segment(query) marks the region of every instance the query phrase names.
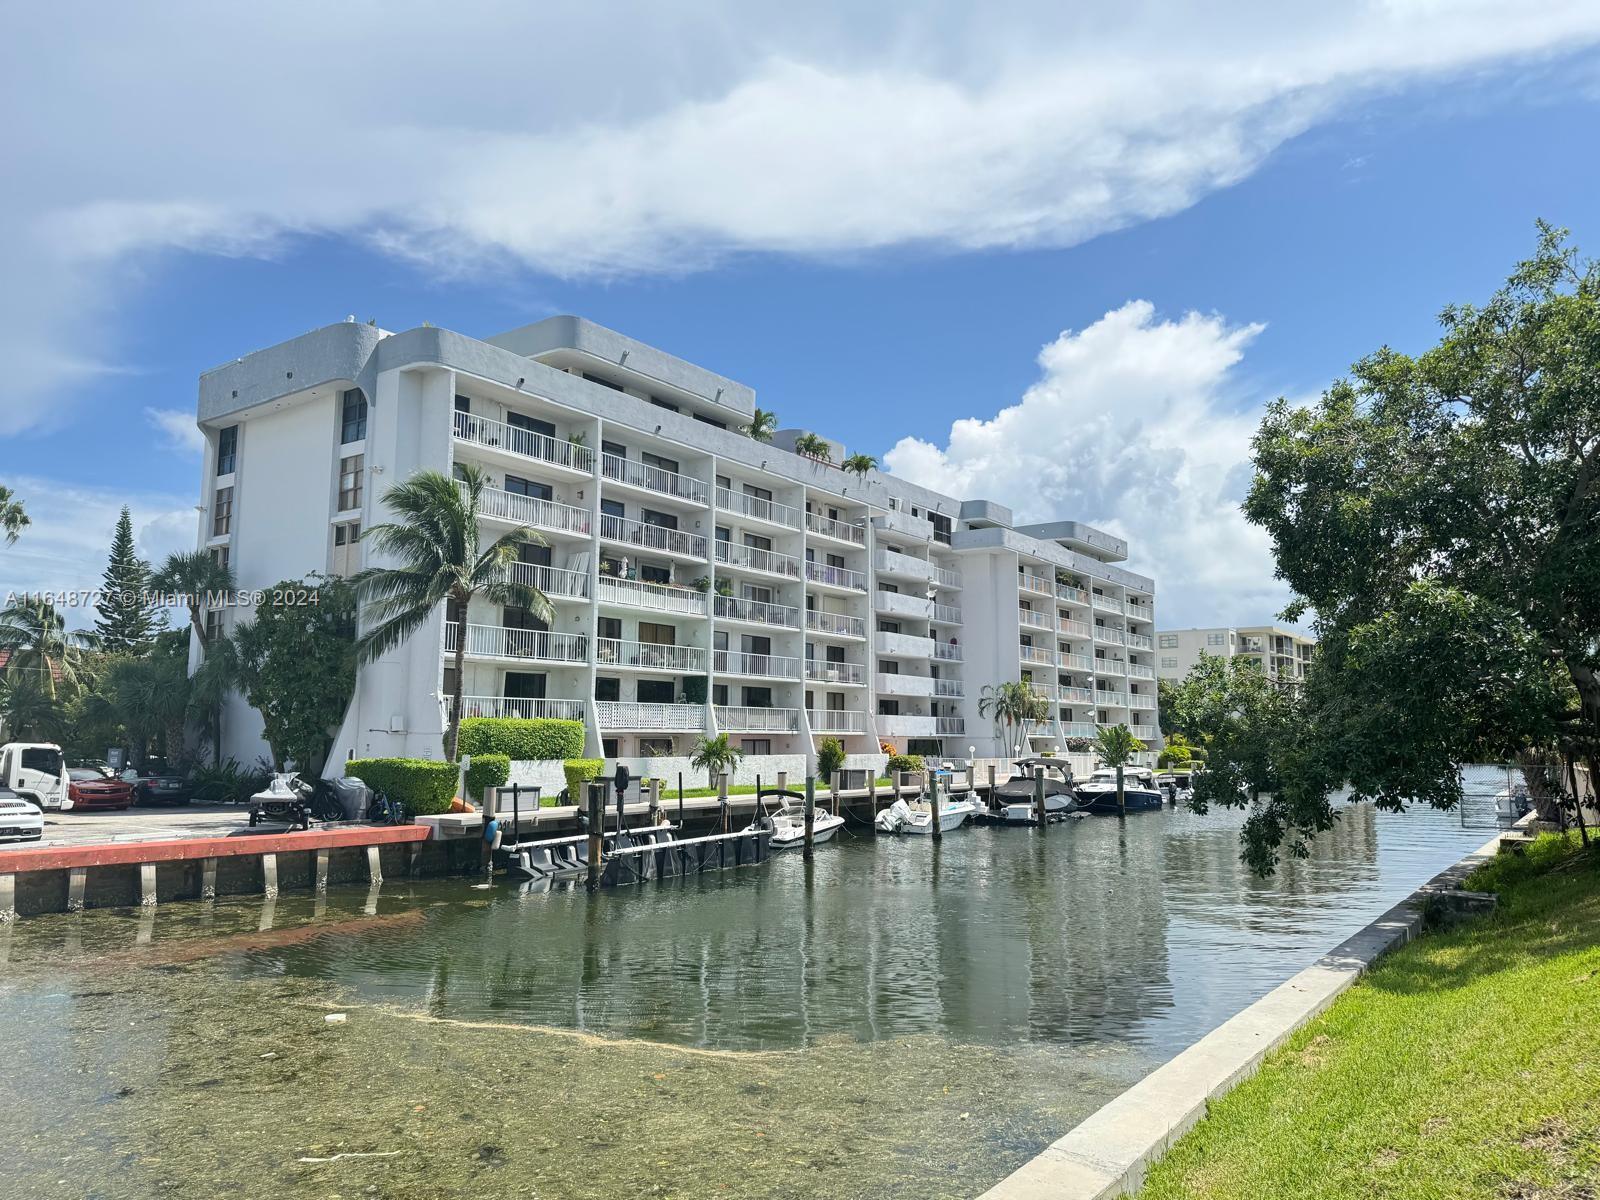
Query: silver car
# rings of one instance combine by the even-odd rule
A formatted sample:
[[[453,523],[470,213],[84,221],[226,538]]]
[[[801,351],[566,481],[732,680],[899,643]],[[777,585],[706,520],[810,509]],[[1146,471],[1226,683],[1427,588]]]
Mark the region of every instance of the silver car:
[[[28,841],[41,839],[44,831],[44,820],[42,811],[37,805],[23,799],[10,789],[0,787],[0,841]]]

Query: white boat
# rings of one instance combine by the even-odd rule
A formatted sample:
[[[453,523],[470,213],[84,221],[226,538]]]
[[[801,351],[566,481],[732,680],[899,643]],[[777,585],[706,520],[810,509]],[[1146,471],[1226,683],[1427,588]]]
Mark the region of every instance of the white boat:
[[[765,818],[772,825],[768,845],[773,850],[803,847],[805,840],[805,814],[803,800],[786,797],[780,807]],[[832,839],[844,824],[844,818],[818,807],[813,810],[813,845],[821,844]]]
[[[1164,807],[1166,797],[1164,792],[1154,786],[1151,774],[1147,769],[1132,767],[1123,768],[1123,803],[1119,805],[1117,795],[1117,778],[1115,769],[1102,767],[1095,770],[1089,780],[1078,787],[1078,794],[1084,805],[1083,811],[1097,815],[1116,815],[1122,812],[1159,811]]]
[[[922,800],[911,802],[898,798],[892,805],[879,813],[874,821],[878,832],[927,835],[933,832],[933,816],[930,803]],[[978,805],[969,798],[951,799],[941,800],[939,828],[941,833],[960,828],[978,809]]]

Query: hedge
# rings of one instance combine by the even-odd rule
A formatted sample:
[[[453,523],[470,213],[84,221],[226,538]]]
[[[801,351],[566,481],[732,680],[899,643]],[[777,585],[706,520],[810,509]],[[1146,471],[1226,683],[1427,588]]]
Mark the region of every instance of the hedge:
[[[545,760],[564,760],[582,755],[585,742],[584,722],[573,720],[468,717],[460,721],[458,752],[476,757],[483,754],[502,754],[514,761]]]
[[[394,758],[354,759],[344,764],[345,774],[360,779],[372,789],[384,793],[390,800],[401,802],[410,816],[433,815],[448,812],[454,792],[458,769],[456,764],[438,760]]]
[[[921,755],[911,754],[892,754],[887,758],[886,769],[892,776],[896,773],[911,773],[920,772],[925,769],[925,764]]]
[[[509,778],[511,760],[506,754],[485,753],[472,756],[465,783],[467,795],[463,798],[477,805],[481,800],[483,791],[487,788],[499,788],[504,786]]]
[[[583,784],[600,776],[604,769],[605,764],[603,759],[568,758],[563,764],[569,802],[582,806],[585,801]]]

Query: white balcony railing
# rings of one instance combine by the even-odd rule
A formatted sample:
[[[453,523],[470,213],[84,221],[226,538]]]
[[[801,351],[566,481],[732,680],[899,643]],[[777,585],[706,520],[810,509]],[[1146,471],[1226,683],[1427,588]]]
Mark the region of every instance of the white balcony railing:
[[[960,609],[951,605],[934,604],[932,620],[936,623],[945,624],[962,624],[962,614]]]
[[[1119,600],[1096,592],[1091,598],[1093,609],[1120,614],[1124,613],[1124,604]]]
[[[1020,661],[1046,665],[1052,665],[1055,661],[1055,653],[1044,647],[1020,646],[1019,651]]]
[[[1153,711],[1156,707],[1156,701],[1155,697],[1139,694],[1130,694],[1128,700],[1128,706],[1132,709],[1146,711]]]
[[[893,551],[883,550],[874,554],[874,565],[879,572],[929,580],[933,580],[935,568],[930,561]]]
[[[891,715],[879,714],[876,719],[876,725],[881,735],[892,737],[930,737],[937,736],[937,718],[930,715],[901,713]]]
[[[1107,644],[1121,645],[1125,644],[1125,634],[1120,630],[1096,625],[1093,629],[1093,637],[1094,641]]]
[[[878,654],[901,658],[927,659],[933,655],[935,643],[930,637],[900,633],[878,631],[875,635],[875,647]]]
[[[1067,686],[1059,688],[1059,699],[1061,703],[1084,704],[1092,703],[1094,694],[1091,689],[1074,686]]]
[[[800,578],[800,560],[792,556],[756,547],[743,545],[718,538],[715,543],[715,558],[719,563],[746,570],[796,579]]]
[[[696,504],[708,504],[709,487],[702,481],[667,469],[603,452],[601,458],[601,472],[604,479],[612,481]]]
[[[686,556],[701,560],[706,559],[707,541],[705,537],[662,526],[607,514],[602,514],[600,533],[602,539],[637,547]]]
[[[813,632],[841,637],[866,638],[866,625],[863,618],[851,615],[817,610],[807,610],[805,614],[805,628]]]
[[[1063,653],[1060,657],[1060,666],[1064,669],[1076,670],[1087,672],[1094,668],[1094,660],[1088,655],[1073,653]]]
[[[964,694],[964,681],[957,679],[949,679],[941,678],[936,680],[934,694],[939,697],[954,698],[962,698]]]
[[[1054,587],[1053,582],[1048,577],[1023,570],[1019,575],[1019,586],[1022,590],[1048,596],[1053,594]]]
[[[531,563],[516,562],[511,565],[510,576],[512,580],[525,586],[534,587],[548,597],[558,598],[587,599],[589,595],[589,577],[587,573]]]
[[[930,676],[902,673],[877,673],[874,678],[874,690],[881,694],[896,696],[917,696],[930,697],[934,695],[934,681]]]
[[[714,650],[713,655],[713,670],[718,674],[767,678],[796,679],[800,677],[800,662],[798,658],[722,650]]]
[[[1064,635],[1081,638],[1088,638],[1091,634],[1091,626],[1085,622],[1070,618],[1060,618],[1057,624],[1058,632]]]
[[[805,573],[807,580],[829,586],[866,592],[868,588],[867,578],[864,573],[846,568],[807,560],[805,564]]]
[[[591,530],[590,513],[586,510],[553,501],[492,488],[483,488],[479,495],[477,511],[481,516],[545,530],[587,536]],[[465,484],[458,484],[465,498],[466,494]]]
[[[934,606],[932,601],[924,597],[909,594],[887,591],[880,587],[874,594],[874,607],[876,612],[925,620],[932,620]]]
[[[935,640],[933,646],[933,657],[939,660],[955,662],[962,662],[962,654],[959,645],[953,641],[949,642],[942,642]]]
[[[548,698],[462,696],[463,717],[508,718],[529,720],[540,719],[564,719],[581,721],[585,719],[584,702],[579,700]]]
[[[1102,690],[1095,690],[1094,695],[1096,704],[1101,707],[1128,707],[1128,695],[1122,691]]]
[[[795,508],[774,501],[725,488],[719,487],[715,491],[716,506],[719,510],[742,515],[758,520],[794,529],[801,528],[800,513]]]
[[[1063,722],[1060,728],[1064,737],[1078,737],[1095,738],[1097,728],[1095,724],[1090,722]]]
[[[864,685],[866,680],[866,668],[860,664],[819,659],[807,659],[805,665],[805,676],[809,680],[826,684],[845,686],[855,686]]]
[[[465,652],[468,656],[535,660],[557,662],[585,662],[587,658],[587,638],[579,635],[468,623],[467,628]],[[453,655],[456,649],[460,626],[455,622],[445,622],[445,653]]]
[[[963,585],[963,577],[960,572],[940,567],[935,567],[935,581],[941,588],[960,589]]]
[[[1125,638],[1126,643],[1130,648],[1149,650],[1153,649],[1153,640],[1150,636],[1133,633],[1126,633]]]
[[[714,601],[714,612],[718,618],[792,629],[799,628],[800,610],[791,606],[753,600],[739,597],[717,595]]]
[[[859,546],[865,545],[865,532],[861,526],[832,519],[816,513],[806,513],[806,527],[810,532]]]
[[[1094,672],[1098,675],[1120,677],[1124,677],[1126,673],[1126,662],[1119,658],[1101,658],[1097,657],[1092,660]]]
[[[855,710],[810,709],[808,713],[808,722],[813,734],[858,734],[865,733],[867,728],[865,713]]]
[[[1146,679],[1151,679],[1155,677],[1153,668],[1147,665],[1141,664],[1130,663],[1127,668],[1127,672],[1130,677]]]
[[[795,732],[798,728],[798,709],[784,708],[715,706],[714,711],[718,727],[725,732],[753,733],[757,732],[784,733]]]
[[[598,665],[634,668],[655,671],[704,673],[706,669],[706,653],[704,648],[603,638],[596,639],[596,661]]]
[[[596,706],[599,725],[606,730],[626,731],[698,733],[704,731],[704,707],[698,704],[641,703],[616,701],[597,701]]]
[[[458,441],[508,452],[586,474],[593,474],[593,453],[590,448],[554,438],[544,434],[495,421],[469,413],[457,411],[454,415],[454,436]]]
[[[1020,625],[1033,628],[1046,629],[1051,627],[1051,621],[1046,614],[1029,610],[1019,610],[1018,617]]]
[[[619,578],[602,573],[598,578],[598,597],[600,602],[678,615],[703,616],[707,611],[706,595],[696,589],[652,582]]]
[[[940,716],[937,720],[937,733],[941,736],[965,736],[965,725],[964,718],[960,717]]]
[[[1057,598],[1062,601],[1085,606],[1089,605],[1089,594],[1084,590],[1063,584],[1057,584],[1055,590]]]

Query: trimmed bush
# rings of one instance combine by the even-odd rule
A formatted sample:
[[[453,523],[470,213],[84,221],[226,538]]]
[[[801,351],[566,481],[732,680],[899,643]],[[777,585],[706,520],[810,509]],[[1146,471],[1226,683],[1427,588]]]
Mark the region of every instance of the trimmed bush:
[[[480,802],[484,789],[504,787],[509,777],[511,759],[504,754],[486,753],[472,756],[472,761],[468,770],[465,784],[467,795],[462,798],[476,805]]]
[[[566,780],[569,802],[581,806],[585,801],[584,784],[602,774],[605,765],[603,759],[569,758],[563,764],[563,769]]]
[[[514,761],[547,760],[564,760],[582,755],[585,742],[585,727],[582,721],[558,719],[534,719],[469,717],[461,720],[458,748],[460,753],[474,756],[500,754]]]
[[[824,737],[818,745],[816,756],[816,765],[819,778],[826,783],[831,780],[834,774],[842,768],[847,758],[842,742],[837,737]]]
[[[896,774],[904,772],[922,772],[925,768],[924,760],[921,755],[911,754],[894,754],[889,756],[886,765],[886,769],[892,777]]]
[[[448,811],[454,793],[458,767],[453,763],[437,760],[394,758],[354,759],[344,764],[345,774],[360,779],[373,790],[382,792],[391,800],[401,802],[410,816],[436,815]]]

